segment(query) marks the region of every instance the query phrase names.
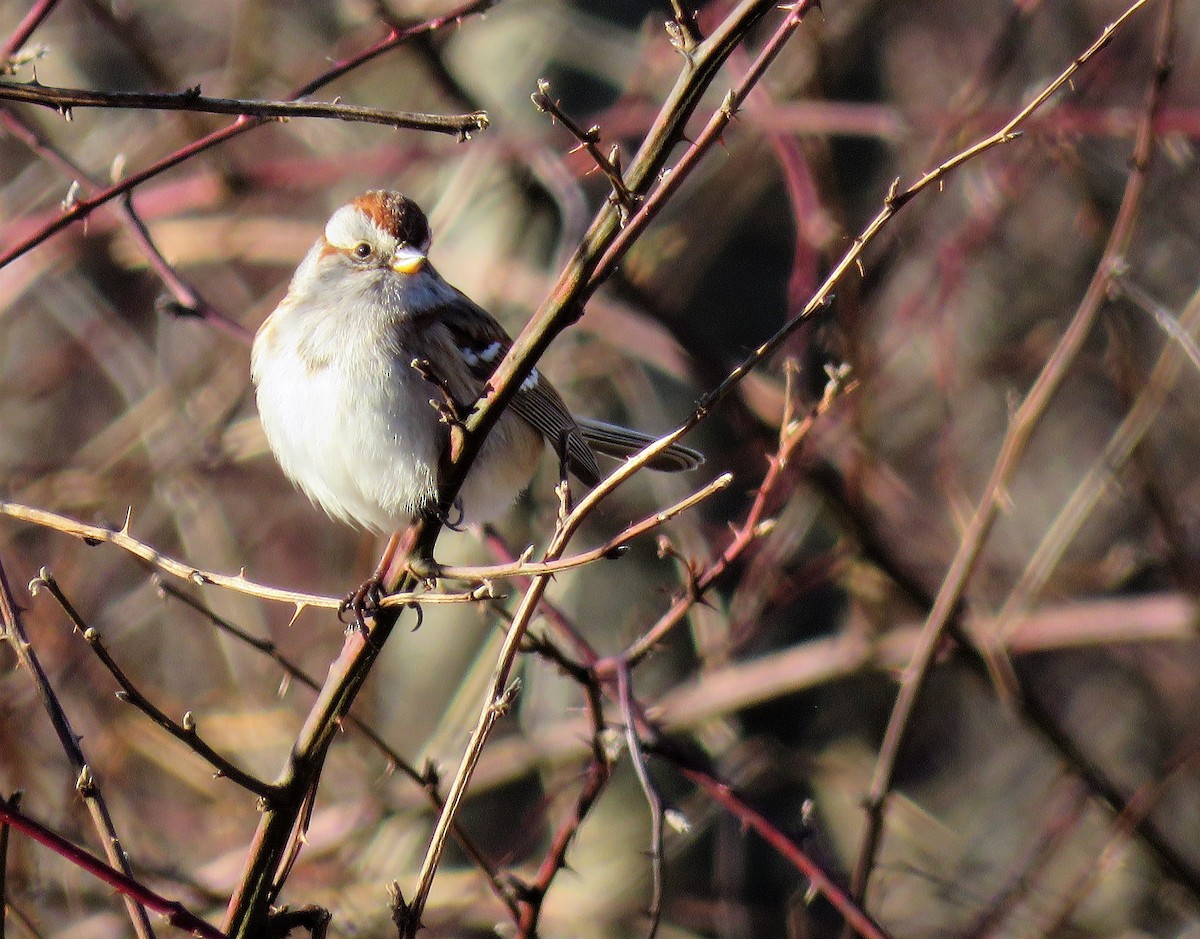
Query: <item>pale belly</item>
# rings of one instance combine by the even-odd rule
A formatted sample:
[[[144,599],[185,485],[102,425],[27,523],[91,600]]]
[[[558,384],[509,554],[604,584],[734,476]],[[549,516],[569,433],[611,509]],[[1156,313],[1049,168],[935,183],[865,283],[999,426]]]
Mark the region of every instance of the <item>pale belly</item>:
[[[296,357],[284,369],[273,369],[268,379],[259,375],[257,401],[267,441],[287,476],[330,516],[381,532],[403,528],[415,514],[432,506],[436,497],[437,467],[446,436],[430,400],[438,392],[414,371],[377,380],[354,382],[356,394],[351,397],[332,366],[313,369]],[[496,517],[506,509],[531,477],[541,451],[540,437],[519,418],[506,414],[490,435],[460,494],[464,523],[480,523]]]

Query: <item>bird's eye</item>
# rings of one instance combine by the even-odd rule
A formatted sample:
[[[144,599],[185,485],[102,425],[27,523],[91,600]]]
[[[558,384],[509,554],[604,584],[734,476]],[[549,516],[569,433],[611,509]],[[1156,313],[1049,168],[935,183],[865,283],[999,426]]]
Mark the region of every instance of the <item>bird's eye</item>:
[[[352,253],[355,258],[359,260],[366,260],[372,255],[373,250],[370,244],[366,242],[358,242],[352,249]]]

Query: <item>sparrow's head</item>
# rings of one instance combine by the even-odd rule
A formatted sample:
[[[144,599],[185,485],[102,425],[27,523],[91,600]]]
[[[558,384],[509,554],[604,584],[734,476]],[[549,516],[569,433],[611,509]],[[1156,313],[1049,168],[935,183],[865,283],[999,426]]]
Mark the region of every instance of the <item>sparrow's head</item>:
[[[296,271],[284,307],[285,313],[339,310],[379,311],[390,317],[415,305],[426,305],[425,296],[449,291],[426,259],[431,240],[428,222],[418,204],[399,192],[372,189],[335,211],[328,221],[323,232]]]
[[[408,197],[396,191],[370,190],[336,211],[325,225],[322,254],[342,257],[352,266],[364,269],[388,268],[398,274],[413,275],[425,266],[431,238],[428,222],[422,210]]]

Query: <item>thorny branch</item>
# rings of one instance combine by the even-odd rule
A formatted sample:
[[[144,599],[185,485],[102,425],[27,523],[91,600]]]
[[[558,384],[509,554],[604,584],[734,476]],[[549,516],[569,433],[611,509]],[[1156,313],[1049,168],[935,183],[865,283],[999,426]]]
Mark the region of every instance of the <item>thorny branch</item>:
[[[629,190],[622,175],[618,147],[614,144],[607,156],[600,148],[601,137],[599,126],[595,125],[585,130],[570,118],[549,94],[550,88],[549,81],[538,80],[538,90],[531,95],[532,102],[538,110],[549,114],[551,118],[564,126],[579,142],[579,149],[585,150],[591,157],[600,171],[608,178],[613,190],[611,197],[626,219],[640,198]]]
[[[616,261],[612,248],[622,238],[626,250],[632,243],[631,229],[653,201],[653,197],[641,202],[627,221],[622,219],[620,211],[610,205],[600,211],[549,296],[520,333],[490,379],[488,393],[480,400],[452,457],[452,467],[438,494],[444,510],[451,505],[489,429],[556,336],[583,314],[583,306],[599,285],[598,272],[606,256]],[[684,127],[722,65],[752,27],[770,12],[772,4],[756,0],[744,0],[687,60],[686,66],[623,178],[630,192],[643,200],[657,181],[661,187],[666,182],[659,177],[675,145],[684,135]],[[814,4],[808,0],[801,0],[792,7],[766,46],[778,51]],[[438,533],[435,527],[422,534],[420,542],[431,549]],[[716,138],[699,147],[699,142],[689,150],[696,154],[689,166],[693,166]],[[686,177],[689,167],[677,166],[666,179]],[[741,83],[748,89],[761,75],[761,71]]]
[[[342,664],[349,663],[351,667],[362,666],[362,676],[365,677],[365,673],[373,660],[373,654],[368,650],[364,651],[360,648],[356,647],[353,642],[348,642],[346,652],[343,657],[345,661],[339,663],[326,686],[326,694],[322,694],[331,704],[322,711],[322,716],[328,718],[332,715],[336,715],[341,708],[341,713],[347,713],[357,687],[356,684],[357,678],[350,675],[348,669],[341,669]],[[699,59],[695,54],[696,48],[700,43],[700,38],[697,31],[694,16],[684,9],[682,4],[672,2],[672,6],[675,16],[674,24],[676,28],[671,31],[672,41],[689,60],[689,66],[694,67],[694,58]],[[610,680],[613,674],[612,669],[618,667],[622,669],[637,663],[638,657],[653,644],[654,640],[647,634],[633,647],[627,651],[623,657],[617,660],[615,665],[609,663],[607,673],[603,667],[598,670],[600,674],[606,675]],[[555,570],[564,570],[565,566],[572,559],[568,558],[564,561],[547,560],[541,567],[525,568],[520,563],[508,566],[509,573],[503,574],[493,573],[487,576],[519,576],[530,573],[545,575]],[[738,105],[734,99],[727,99],[726,104],[718,113],[713,115],[714,121],[719,122],[719,127],[716,123],[708,126],[717,128],[711,134],[712,141],[718,139],[722,130],[736,111]],[[320,731],[315,730],[306,736],[302,735],[302,741],[301,756],[307,756],[320,750],[323,739]],[[769,344],[756,351],[755,355],[742,368],[747,369],[761,361],[774,349],[779,347],[785,337],[782,333],[770,341],[775,345]],[[908,200],[903,197],[910,192],[898,193],[894,191],[889,197],[885,210],[892,214]],[[713,404],[719,399],[719,394],[705,399],[704,405],[700,408],[695,416],[695,423],[703,418]],[[861,241],[851,249],[856,263],[862,249],[870,239],[870,232],[863,236]],[[738,814],[742,809],[729,808],[751,827],[756,827],[752,820],[753,816],[749,812]],[[683,598],[686,604],[684,611],[688,610],[695,601],[690,595],[699,591],[694,590],[695,578],[689,585],[689,597]],[[785,328],[788,335],[797,323],[816,308],[810,304],[810,308],[797,317],[795,321]],[[377,638],[380,644],[386,639],[389,625],[374,632],[373,638]],[[659,189],[653,191],[652,198],[658,196],[666,191],[662,198],[671,193],[666,185],[660,185]],[[308,765],[316,767],[312,773],[313,781],[319,773],[320,758]],[[771,491],[771,487],[767,486],[765,478],[763,485],[759,487],[758,495],[763,495]],[[409,924],[414,931],[419,924],[419,908],[418,915],[410,920]],[[391,619],[399,615],[399,609],[392,609],[383,619]],[[940,175],[936,178],[941,178],[941,171],[948,171],[947,166],[956,165],[953,160],[937,169]],[[207,576],[193,570],[193,575],[188,578],[193,580],[202,579]],[[453,827],[453,807],[445,809],[444,814],[451,818],[451,827]],[[752,526],[747,523],[746,530],[753,533],[759,530],[757,524]],[[47,11],[52,7],[54,3],[44,3],[36,5]],[[914,194],[918,189],[929,183],[922,180],[921,185],[912,187],[910,193]],[[306,798],[310,800],[306,804],[311,806],[312,788],[305,792]],[[770,521],[765,518],[766,508],[759,510],[759,516],[765,522]],[[731,374],[731,381],[726,388],[724,382],[722,386],[726,392],[736,381]],[[623,179],[619,166],[614,161],[613,165],[616,170],[618,178]],[[302,595],[293,594],[288,598],[288,602],[301,603],[294,598]],[[638,196],[641,201],[639,205],[645,206],[649,200],[645,200],[644,194]],[[716,793],[720,791],[719,784],[714,782],[714,798],[718,798]],[[271,887],[276,890],[282,877],[277,877]],[[822,290],[831,289],[834,281],[830,279]],[[288,781],[300,781],[302,773],[298,773]],[[489,703],[493,710],[493,715],[496,704],[495,699],[489,699]],[[609,254],[604,254],[601,259],[599,270],[603,268],[604,260]],[[298,760],[296,766],[302,771],[306,767]],[[652,216],[648,214],[642,224],[647,224]],[[612,246],[620,242],[615,241],[610,244],[608,251],[612,253]],[[684,157],[690,156],[694,152],[698,154],[703,151],[690,151]],[[768,471],[768,476],[776,468],[772,466]],[[844,266],[838,276],[842,276],[846,269]],[[1002,142],[1011,138],[1006,137],[995,142]],[[680,166],[685,168],[689,165],[681,162]],[[671,181],[675,177],[667,177],[667,182]],[[537,356],[532,356],[529,361],[534,361]],[[585,686],[591,691],[593,686],[589,685]],[[1082,58],[1077,64],[1081,65],[1084,60]],[[717,563],[725,558],[724,553]],[[485,737],[487,733],[482,733],[480,738]],[[685,40],[679,37],[690,37]],[[754,515],[753,507],[750,514]],[[593,277],[599,276],[593,272]],[[331,691],[331,685],[336,685]],[[637,235],[630,235],[631,239]],[[436,538],[436,531],[432,537]],[[314,707],[314,714],[318,711]],[[310,730],[306,725],[306,732]],[[436,860],[433,865],[436,869]],[[975,152],[983,152],[982,149]],[[583,296],[582,292],[577,296]],[[518,362],[517,368],[521,367]],[[725,559],[726,564],[730,563]]]
[[[639,637],[622,656],[633,666],[640,661],[678,624],[715,583],[769,527],[768,512],[789,461],[808,435],[815,421],[828,411],[839,397],[853,390],[855,385],[846,366],[827,367],[828,380],[821,399],[803,419],[792,419],[790,415],[794,394],[788,393],[789,412],[781,423],[779,443],[776,453],[769,458],[768,469],[757,489],[750,509],[723,551],[702,570],[691,575],[686,591],[656,623]]]
[[[1095,274],[1070,324],[1012,419],[982,497],[969,522],[922,629],[918,650],[904,671],[865,802],[866,819],[854,871],[853,894],[863,898],[881,841],[885,799],[890,789],[898,756],[920,693],[940,642],[952,621],[960,599],[1004,498],[1004,493],[1033,430],[1079,352],[1102,305],[1130,239],[1140,203],[1153,144],[1153,120],[1169,70],[1161,66],[1169,51],[1174,19],[1173,2],[1166,3],[1164,10],[1154,71],[1146,93],[1142,125],[1134,150],[1134,159],[1123,199]],[[1115,31],[1150,0],[1137,0],[1102,31],[1101,35],[1023,110],[992,137],[960,153],[918,181],[917,186],[987,146],[1010,138],[1022,121],[1063,86],[1110,41]],[[898,206],[911,199],[912,187],[889,198],[889,206]]]
[[[43,567],[30,586],[31,595],[36,596],[43,588],[52,596],[93,651],[121,688],[118,697],[137,708],[158,725],[178,739],[216,770],[216,775],[228,778],[236,784],[263,799],[269,800],[273,793],[272,787],[251,774],[244,771],[219,754],[199,734],[190,711],[185,713],[182,723],[173,720],[136,687],[112,657],[96,629],[88,626],[47,569]]]
[[[461,115],[442,115],[396,111],[330,102],[326,103],[301,100],[281,101],[217,98],[202,95],[199,86],[177,93],[154,93],[99,91],[46,86],[34,80],[24,83],[0,81],[0,99],[38,105],[58,111],[69,121],[74,108],[138,109],[220,114],[266,119],[317,118],[370,123],[401,129],[413,129],[466,137],[487,127],[489,117],[483,112]]]
[[[788,836],[763,815],[752,808],[726,784],[706,769],[689,763],[676,748],[656,746],[654,753],[673,763],[684,777],[693,781],[747,827],[756,831],[813,884],[813,889],[825,896],[859,935],[869,939],[886,939],[887,933],[816,863]],[[582,659],[582,666],[572,663],[550,645],[542,641],[534,644],[534,651],[545,654],[583,687],[590,700],[599,688],[617,703],[625,717],[627,728],[635,728],[635,736],[629,740],[629,747],[640,747],[639,734],[652,741],[660,741],[663,735],[658,724],[649,717],[646,707],[629,692],[623,692],[620,683],[621,670],[628,671],[625,661],[602,659],[580,634],[551,603],[544,603],[543,608],[554,627],[566,635]],[[864,651],[862,662],[873,654]],[[634,752],[630,758],[640,759],[640,753]]]
[[[64,533],[90,544],[107,543],[126,551],[150,567],[197,586],[214,586],[266,600],[295,605],[297,615],[307,608],[338,610],[344,598],[288,590],[250,581],[243,574],[229,575],[200,570],[186,563],[165,555],[130,534],[130,518],[118,529],[86,524],[60,514],[0,499],[0,514]],[[494,596],[484,584],[470,591],[454,593],[416,592],[390,595],[383,602],[383,606],[400,607],[427,604],[477,602]]]
[[[182,590],[159,579],[157,585],[164,595],[176,599],[209,621],[216,629],[230,636],[273,661],[287,677],[314,692],[320,692],[322,684],[280,651],[274,642],[253,636],[240,627],[215,614]],[[434,812],[441,811],[444,806],[436,771],[431,765],[419,770],[410,763],[365,720],[352,711],[344,720],[365,738],[396,769],[424,792]],[[502,883],[495,866],[457,822],[452,833],[460,846],[485,876],[493,893],[517,917],[516,903],[507,884]]]
[[[263,125],[268,119],[242,115],[226,127],[197,140],[130,176],[76,203],[60,217],[0,255],[0,269],[27,253],[70,225],[85,218],[101,206],[133,190],[139,185],[196,156],[247,131]],[[340,61],[316,78],[295,90],[289,99],[295,101],[306,98],[340,77],[417,36],[443,28],[468,16],[480,13],[494,5],[499,0],[471,0],[443,15],[404,29],[392,28],[384,38],[360,53]]]
[[[360,635],[350,637],[307,721],[283,776],[296,797],[274,811],[265,813],[249,857],[244,881],[227,914],[227,930],[239,937],[259,929],[275,892],[273,877],[298,820],[305,791],[314,784],[334,726],[346,712],[369,673],[379,650],[395,625],[397,614],[389,611],[375,617],[368,642]],[[619,214],[611,205],[601,212],[549,301],[532,320],[490,381],[491,393],[469,419],[467,435],[452,438],[464,444],[451,454],[452,466],[439,491],[441,516],[447,518],[484,435],[551,340],[576,315],[586,293],[588,275],[618,228]],[[697,50],[665,104],[625,177],[631,192],[646,192],[683,131],[684,126],[722,64],[752,26],[770,12],[772,4],[763,0],[744,0]],[[495,705],[505,694],[508,675],[520,647],[522,634],[549,578],[536,578],[500,653],[492,686],[430,842],[413,899],[406,909],[396,908],[406,936],[415,936],[449,830],[492,722]],[[397,555],[400,564],[386,577],[387,588],[404,590],[411,580],[402,567],[407,556],[429,557],[442,527],[430,518],[412,525]],[[665,438],[609,478],[614,487],[672,440]],[[556,540],[543,560],[557,560],[578,523],[578,507],[573,524],[563,524],[563,540]],[[589,510],[609,487],[603,485],[580,504]],[[795,29],[789,14],[788,33]]]

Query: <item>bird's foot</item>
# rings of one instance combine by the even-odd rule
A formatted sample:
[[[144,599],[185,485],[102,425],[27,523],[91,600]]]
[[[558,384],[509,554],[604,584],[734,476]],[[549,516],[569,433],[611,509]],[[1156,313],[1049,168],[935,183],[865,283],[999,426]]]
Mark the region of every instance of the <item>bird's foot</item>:
[[[365,620],[377,614],[387,593],[379,575],[374,575],[345,596],[338,609],[338,619],[349,627],[354,626],[361,632],[364,637],[369,637],[369,628]]]

